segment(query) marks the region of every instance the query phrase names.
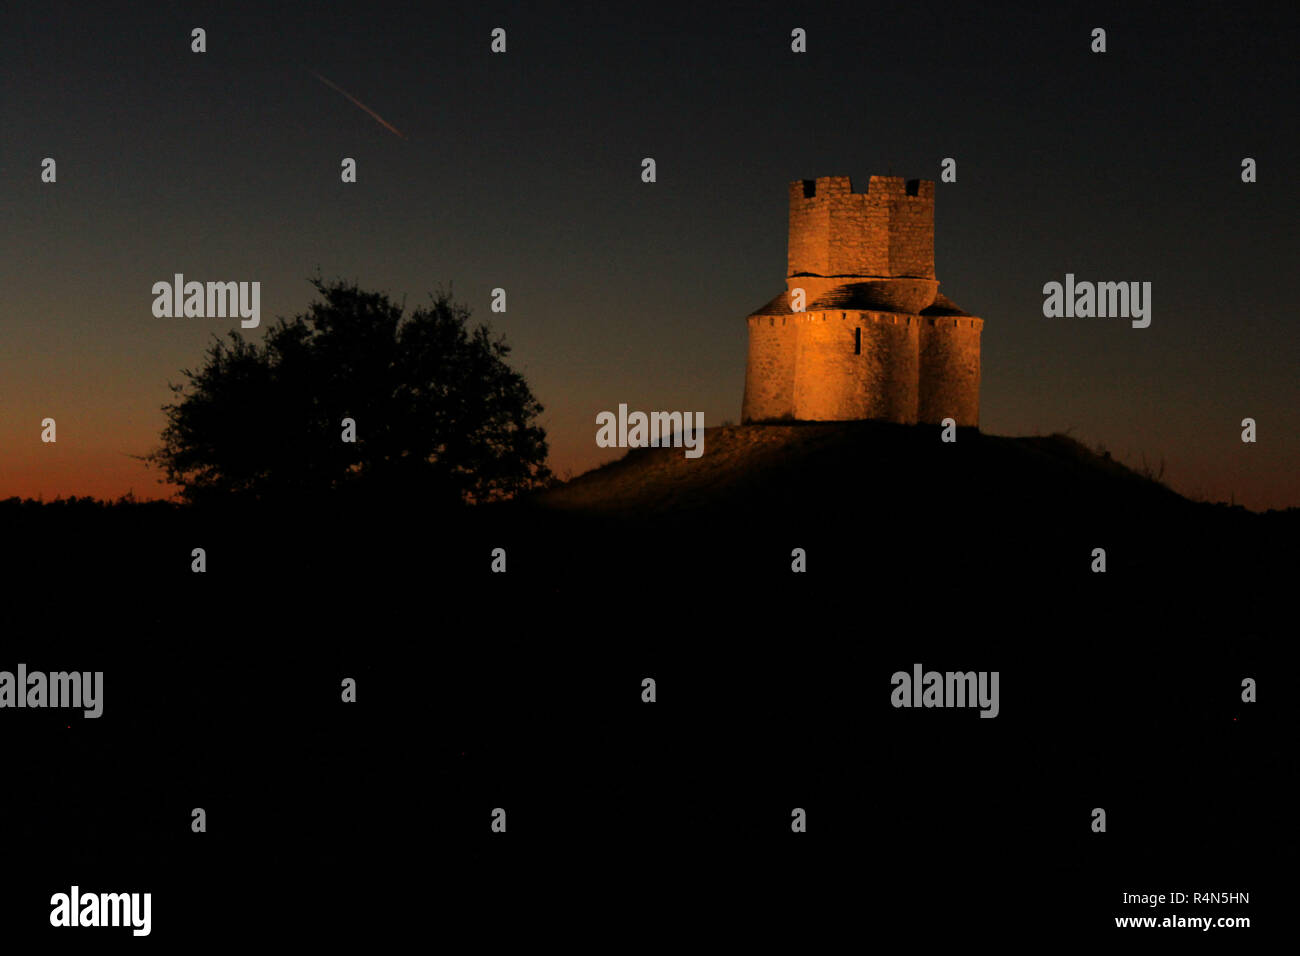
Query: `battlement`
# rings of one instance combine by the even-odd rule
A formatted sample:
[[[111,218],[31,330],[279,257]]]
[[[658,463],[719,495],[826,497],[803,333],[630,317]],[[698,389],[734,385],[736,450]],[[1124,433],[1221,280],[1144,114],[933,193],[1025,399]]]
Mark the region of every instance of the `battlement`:
[[[905,180],[901,177],[883,176],[870,176],[866,193],[854,193],[850,176],[830,176],[797,181],[790,184],[791,198],[795,198],[796,190],[803,198],[825,200],[831,197],[847,195],[875,195],[881,197],[911,196],[934,201],[934,182],[920,179]]]
[[[901,177],[871,176],[866,192],[854,192],[850,176],[831,176],[789,183],[789,222],[788,275],[935,278],[933,256],[934,182],[924,180],[905,180]]]

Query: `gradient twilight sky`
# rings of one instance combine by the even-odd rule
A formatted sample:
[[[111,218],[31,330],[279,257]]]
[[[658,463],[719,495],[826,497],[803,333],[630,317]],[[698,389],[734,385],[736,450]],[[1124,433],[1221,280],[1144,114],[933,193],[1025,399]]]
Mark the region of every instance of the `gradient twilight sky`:
[[[576,473],[623,452],[595,447],[595,413],[618,407],[703,411],[707,425],[739,420],[746,357],[746,315],[784,287],[788,181],[819,176],[890,174],[938,181],[942,157],[958,159],[958,183],[936,185],[936,266],[942,292],[984,320],[981,428],[996,434],[1070,433],[1131,463],[1166,461],[1166,479],[1181,493],[1260,508],[1300,506],[1300,346],[1292,297],[1297,255],[1297,16],[1292,4],[1170,4],[1165,12],[1134,12],[1128,3],[1002,5],[937,3],[530,4],[456,3],[65,3],[54,0],[8,10],[0,48],[0,496],[168,494],[132,457],[156,446],[171,383],[237,320],[153,317],[151,285],[178,272],[193,280],[261,280],[262,328],[309,305],[308,276],[343,277],[417,304],[441,282],[512,343],[512,359],[544,406],[555,471]],[[1042,286],[1070,272],[1080,280],[1152,281],[1152,326],[1139,331],[1120,319],[1044,319]],[[403,141],[309,72],[317,71],[403,132]],[[1089,53],[1091,29],[1106,28],[1109,53]],[[508,313],[490,313],[490,289],[507,289]],[[792,28],[808,30],[808,54],[790,53]],[[341,158],[357,159],[358,183],[340,183]],[[508,53],[489,53],[490,31],[507,29]],[[58,420],[58,444],[40,442],[40,420]],[[1240,421],[1258,420],[1259,443],[1242,444]],[[207,29],[207,53],[190,53],[190,30]],[[1244,156],[1258,160],[1258,183],[1240,182]],[[45,156],[57,159],[58,183],[39,181]],[[659,182],[642,183],[640,161],[655,157]]]

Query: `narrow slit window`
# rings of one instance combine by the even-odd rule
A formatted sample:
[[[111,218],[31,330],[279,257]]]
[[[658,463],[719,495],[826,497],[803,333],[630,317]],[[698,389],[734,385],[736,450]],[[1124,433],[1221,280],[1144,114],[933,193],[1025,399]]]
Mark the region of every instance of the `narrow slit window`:
[[[861,355],[861,328],[859,327],[855,329],[854,344],[854,355]]]

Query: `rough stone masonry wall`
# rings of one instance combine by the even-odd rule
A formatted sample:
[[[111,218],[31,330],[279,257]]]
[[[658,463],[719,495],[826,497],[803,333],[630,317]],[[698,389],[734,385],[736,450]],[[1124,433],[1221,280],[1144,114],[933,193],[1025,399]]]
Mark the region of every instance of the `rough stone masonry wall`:
[[[749,344],[745,388],[742,410],[742,422],[767,420],[792,417],[794,410],[793,394],[796,352],[796,321],[800,315],[753,315],[748,318]]]
[[[933,183],[921,182],[923,196],[900,196],[891,200],[889,219],[889,275],[935,279]],[[925,187],[929,187],[929,198],[924,197]]]
[[[919,341],[919,374],[918,419],[921,423],[936,424],[951,416],[959,426],[979,426],[980,356],[980,336],[984,320],[968,316],[947,317],[925,316],[922,320]]]
[[[933,245],[933,182],[926,181],[905,182],[902,178],[872,176],[866,193],[852,193],[850,177],[824,177],[811,181],[798,181],[789,185],[790,212],[789,217],[788,276],[806,273],[823,276],[905,276],[934,278]]]
[[[805,199],[805,186],[803,180],[789,184],[789,203],[788,276],[800,273],[827,275],[828,263],[829,206],[824,196]],[[827,186],[822,186],[823,181],[816,181],[818,192],[831,189],[827,179]]]
[[[863,194],[847,193],[829,198],[830,210],[827,241],[829,246],[827,275],[889,276],[891,197],[878,187],[874,192]],[[876,177],[872,178],[872,186],[877,187]]]
[[[915,423],[917,411],[917,338],[920,317],[893,313],[837,312],[807,313],[799,324],[794,386],[794,418],[806,420],[834,420],[881,419],[903,423]],[[855,353],[855,332],[861,329],[861,353]]]

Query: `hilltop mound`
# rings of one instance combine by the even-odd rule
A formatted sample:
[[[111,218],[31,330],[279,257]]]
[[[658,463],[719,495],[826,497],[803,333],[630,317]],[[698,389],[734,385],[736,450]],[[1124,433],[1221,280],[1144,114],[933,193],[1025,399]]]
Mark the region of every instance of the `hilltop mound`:
[[[682,448],[642,448],[539,495],[536,502],[548,508],[659,518],[676,512],[704,509],[721,514],[768,504],[800,511],[815,510],[839,496],[884,495],[901,507],[924,491],[949,497],[933,502],[940,509],[956,506],[959,495],[966,510],[987,503],[1082,495],[1086,505],[1117,497],[1132,506],[1176,508],[1193,504],[1171,490],[1065,436],[1012,438],[984,435],[973,429],[961,429],[956,443],[942,443],[939,427],[857,421],[729,426],[706,429],[702,457],[687,459]]]
[[[1024,578],[1054,579],[1067,570],[1089,573],[1094,548],[1104,548],[1110,576],[1191,580],[1214,569],[1217,581],[1228,571],[1255,579],[1286,564],[1286,528],[1295,526],[1294,515],[1259,515],[1237,508],[1195,502],[1068,437],[999,437],[961,428],[956,443],[942,443],[940,427],[854,422],[757,424],[706,429],[703,456],[688,460],[682,448],[643,448],[534,497],[529,511],[550,537],[576,550],[602,550],[609,562],[636,561],[649,568],[691,560],[742,576],[755,566],[789,568],[792,548],[818,549],[821,570],[829,564],[848,577],[936,576],[986,585]]]

